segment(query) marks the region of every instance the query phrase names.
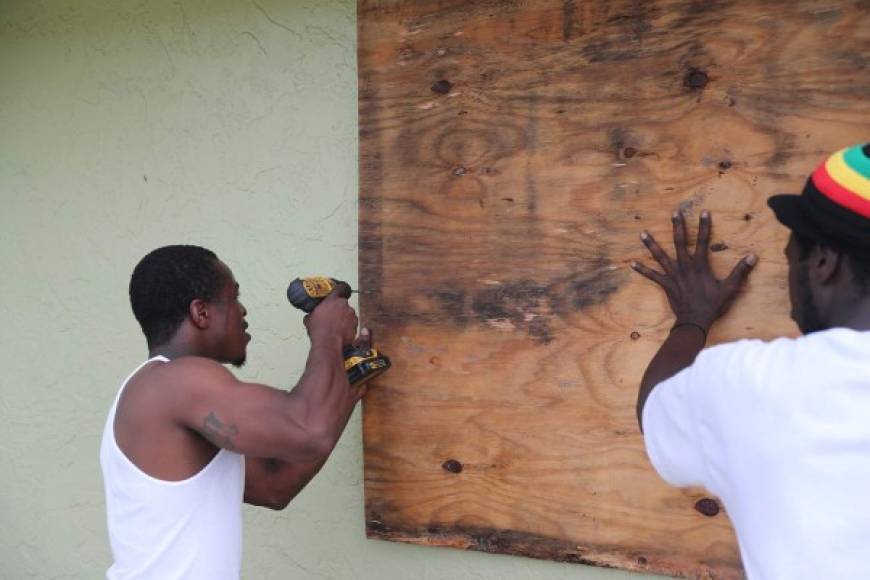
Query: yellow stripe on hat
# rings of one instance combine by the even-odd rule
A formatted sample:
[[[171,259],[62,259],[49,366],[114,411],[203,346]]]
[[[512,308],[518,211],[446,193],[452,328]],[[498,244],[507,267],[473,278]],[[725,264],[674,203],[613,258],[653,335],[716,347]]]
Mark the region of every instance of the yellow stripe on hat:
[[[844,156],[846,148],[830,156],[826,162],[826,169],[831,178],[844,188],[858,196],[865,199],[870,200],[870,179],[863,176],[850,167],[845,161]]]

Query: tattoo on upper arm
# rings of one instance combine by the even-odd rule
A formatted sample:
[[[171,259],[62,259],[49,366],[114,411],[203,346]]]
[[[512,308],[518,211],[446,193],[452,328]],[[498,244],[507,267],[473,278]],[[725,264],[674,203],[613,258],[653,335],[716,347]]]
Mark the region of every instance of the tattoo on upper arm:
[[[234,437],[240,432],[235,424],[229,425],[223,422],[216,416],[214,412],[210,412],[204,419],[203,426],[203,433],[211,442],[220,447],[230,450],[235,450]]]

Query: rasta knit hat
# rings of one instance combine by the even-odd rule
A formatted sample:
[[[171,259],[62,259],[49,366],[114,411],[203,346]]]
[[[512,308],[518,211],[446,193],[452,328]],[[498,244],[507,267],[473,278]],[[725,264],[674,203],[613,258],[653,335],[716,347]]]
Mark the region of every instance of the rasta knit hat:
[[[834,249],[849,253],[870,254],[870,142],[841,150],[831,155],[813,171],[800,195],[788,194],[774,195],[767,200],[779,221],[799,235],[830,246]]]

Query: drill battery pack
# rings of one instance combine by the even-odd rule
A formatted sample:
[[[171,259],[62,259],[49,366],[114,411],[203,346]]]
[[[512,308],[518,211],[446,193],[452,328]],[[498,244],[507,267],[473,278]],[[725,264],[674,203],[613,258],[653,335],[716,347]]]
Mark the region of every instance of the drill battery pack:
[[[368,349],[352,347],[347,347],[343,352],[345,370],[347,373],[350,384],[355,387],[361,386],[366,382],[379,375],[391,367],[390,359],[373,348]]]

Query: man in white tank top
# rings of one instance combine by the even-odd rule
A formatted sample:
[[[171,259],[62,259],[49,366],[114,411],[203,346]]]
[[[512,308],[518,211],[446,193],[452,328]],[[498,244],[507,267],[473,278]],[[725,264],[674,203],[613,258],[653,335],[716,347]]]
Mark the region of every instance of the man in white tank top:
[[[129,288],[132,309],[144,332],[150,357],[123,382],[106,421],[100,454],[106,497],[108,529],[114,560],[106,575],[111,580],[156,579],[238,579],[240,571],[242,538],[242,502],[281,510],[317,473],[331,453],[365,387],[351,388],[343,366],[342,349],[350,343],[369,344],[371,335],[364,329],[356,336],[358,318],[346,300],[332,294],[304,319],[311,343],[305,372],[291,391],[240,381],[222,365],[243,365],[250,336],[246,331],[246,310],[239,300],[239,287],[230,270],[211,251],[195,246],[167,246],[149,253],[134,269]]]

